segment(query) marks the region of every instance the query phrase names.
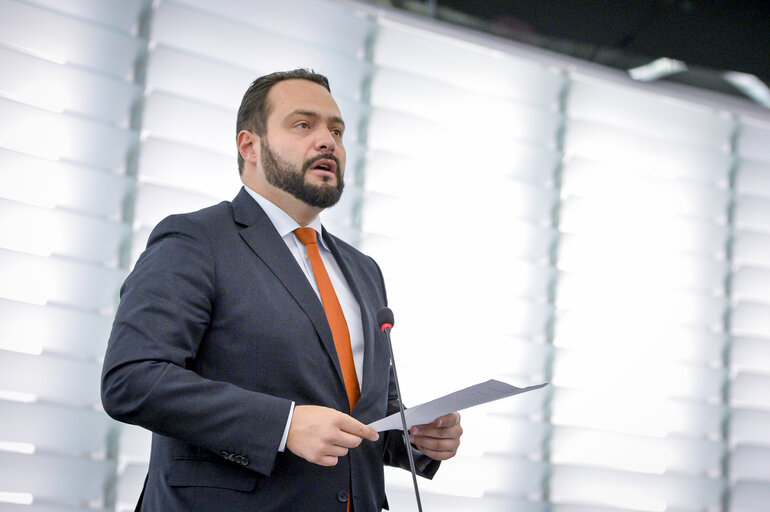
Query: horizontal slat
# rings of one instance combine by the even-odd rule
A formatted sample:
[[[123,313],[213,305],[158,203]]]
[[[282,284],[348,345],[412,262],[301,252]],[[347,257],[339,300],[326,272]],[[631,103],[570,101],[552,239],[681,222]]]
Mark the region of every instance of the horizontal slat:
[[[461,411],[463,431],[461,446],[461,454],[468,456],[480,456],[488,454],[505,455],[535,460],[542,457],[544,444],[549,436],[551,428],[547,423],[540,422],[527,418],[516,418],[509,415],[487,414],[484,406]],[[511,397],[510,400],[515,400],[519,397]]]
[[[665,360],[651,352],[641,354],[634,350],[624,350],[624,343],[620,340],[614,350],[602,350],[558,349],[555,354],[552,383],[557,386],[584,389],[599,393],[611,386],[611,393],[618,394],[625,392],[644,401],[650,400],[650,405],[655,409],[662,405],[659,401],[672,397],[684,397],[706,402],[716,400],[720,397],[723,383],[726,378],[726,371],[721,368],[700,367]]]
[[[66,62],[98,70],[117,77],[127,77],[132,75],[134,62],[145,45],[142,41],[132,36],[66,15],[53,12],[46,8],[38,7],[15,0],[0,0],[0,11],[4,13],[0,21],[0,42],[26,49],[58,62]],[[35,27],[35,31],[28,28]]]
[[[0,98],[0,115],[5,121],[0,127],[0,147],[53,160],[62,159],[112,170],[124,169],[127,154],[137,139],[137,133],[104,123],[68,114],[59,114],[6,99]],[[39,132],[41,125],[46,127],[48,140],[46,144],[39,144]]]
[[[542,145],[543,141],[554,140],[561,122],[561,115],[552,108],[545,108],[541,105],[529,105],[476,93],[461,89],[435,78],[429,79],[381,67],[374,76],[371,86],[370,103],[376,109],[394,112],[404,117],[406,122],[413,118],[430,121],[442,127],[442,132],[447,134],[447,140],[463,140],[466,147],[453,147],[453,153],[474,147],[477,139],[497,138],[501,136],[508,140],[525,141]],[[468,130],[467,126],[484,126],[483,130]],[[554,96],[553,104],[558,100]]]
[[[601,311],[631,320],[642,317],[649,322],[660,322],[668,324],[704,327],[714,330],[721,328],[724,314],[728,306],[727,301],[724,297],[712,296],[703,292],[693,292],[650,286],[659,280],[644,281],[644,276],[632,275],[620,272],[603,273],[562,273],[557,284],[555,305],[562,310],[584,312],[590,314]]]
[[[600,283],[608,281],[615,281],[616,277],[626,282],[635,281],[642,289],[650,288],[652,292],[665,293],[669,290],[687,290],[705,295],[719,296],[724,293],[725,279],[730,268],[728,262],[714,258],[702,257],[697,255],[669,252],[669,248],[650,248],[648,252],[642,254],[629,247],[612,244],[598,246],[580,236],[564,236],[560,241],[556,266],[567,276],[580,275],[582,279],[595,279]]]
[[[612,251],[621,246],[628,251],[633,248],[638,250],[640,254],[676,252],[689,252],[698,254],[708,258],[723,258],[728,232],[726,227],[707,222],[667,215],[655,216],[654,212],[640,212],[634,209],[624,210],[621,204],[611,205],[595,203],[586,199],[572,196],[562,202],[559,228],[562,233],[585,236],[584,244]]]
[[[121,269],[113,269],[56,258],[48,258],[0,249],[0,297],[37,304],[56,303],[92,310],[102,310],[111,309],[117,298],[119,288],[127,273]]]
[[[731,321],[731,329],[732,333],[739,336],[754,337],[759,339],[770,340],[770,305],[746,301],[741,301],[733,306]]]
[[[720,148],[729,144],[734,122],[730,117],[722,115],[711,109],[692,103],[676,102],[657,93],[634,89],[625,84],[613,84],[573,74],[566,105],[566,113],[571,118],[589,120],[648,135],[683,142],[691,142]]]
[[[767,512],[767,503],[770,503],[770,483],[764,482],[758,482],[743,481],[735,483],[732,487],[730,499],[730,512]]]
[[[99,169],[58,161],[52,161],[13,151],[0,149],[0,197],[30,204],[51,208],[58,206],[80,212],[104,217],[117,218],[120,213],[122,203],[132,186],[132,180],[127,177],[103,171]]]
[[[12,250],[45,256],[52,255],[59,255],[96,263],[115,264],[120,246],[131,231],[128,225],[72,212],[36,207],[17,202],[0,199],[0,247]],[[24,219],[23,223],[17,219]]]
[[[507,204],[490,204],[486,213],[492,216],[496,213],[510,215],[510,223],[506,225],[505,231],[501,232],[500,226],[493,223],[478,223],[476,217],[469,215],[468,209],[459,209],[455,211],[446,210],[441,223],[431,224],[431,231],[407,229],[414,223],[414,219],[422,217],[431,204],[429,200],[410,200],[371,192],[366,194],[364,198],[362,214],[362,232],[376,234],[397,234],[398,238],[422,245],[428,245],[430,239],[439,240],[445,235],[454,236],[458,233],[477,239],[494,240],[499,250],[511,255],[526,258],[532,243],[539,248],[542,241],[546,241],[550,249],[550,237],[552,233],[548,228],[546,209],[531,212],[531,217],[513,207],[509,208]],[[555,200],[555,194],[552,190],[532,188],[536,198],[547,204]],[[524,196],[525,187],[517,191],[516,196]],[[447,187],[446,192],[456,192],[458,190]],[[537,257],[542,251],[535,250]],[[501,198],[506,194],[502,193],[497,197]],[[510,253],[504,249],[513,249]]]
[[[513,160],[516,167],[516,157],[515,146],[529,143],[545,150],[553,149],[556,135],[556,122],[533,126],[534,138],[522,139],[514,132],[503,130],[492,133],[481,131],[469,134],[466,126],[458,123],[442,124],[434,119],[428,120],[396,111],[378,108],[372,110],[368,123],[367,144],[375,150],[390,151],[403,156],[425,161],[434,161],[433,165],[450,163],[455,167],[461,167],[465,184],[473,184],[473,180],[468,180],[469,166],[473,169],[492,161],[492,156],[500,156],[498,163]]]
[[[134,220],[135,226],[144,226],[153,227],[168,215],[193,211],[210,206],[220,201],[220,199],[212,197],[208,194],[202,194],[184,191],[179,189],[148,184],[143,184],[138,187],[136,199],[135,214]],[[232,198],[237,194],[237,189],[233,191]]]
[[[272,33],[244,24],[241,16],[237,22],[218,17],[167,1],[159,6],[155,13],[153,24],[153,43],[162,44],[228,63],[235,66],[255,70],[255,76],[275,71],[302,67],[311,68],[327,76],[335,93],[351,99],[358,97],[359,89],[369,66],[354,56],[341,53],[336,50],[327,50],[318,44],[318,40],[333,39],[340,29],[336,22],[324,28],[317,22],[305,26],[314,31],[319,31],[324,34],[310,44],[289,39],[278,33]],[[254,48],[271,48],[271,52],[259,52],[255,59]],[[364,45],[362,39],[357,46]]]
[[[749,481],[762,482],[770,484],[770,474],[768,471],[768,460],[770,460],[770,447],[765,447],[745,445],[738,445],[731,450],[731,455],[729,461],[730,480],[733,482],[744,480]]]
[[[715,438],[721,436],[723,422],[726,412],[723,406],[688,400],[670,399],[652,399],[643,401],[637,394],[633,399],[623,388],[616,391],[616,382],[607,382],[604,389],[588,391],[553,386],[552,423],[558,425],[591,428],[616,432],[636,433],[640,435],[663,436],[674,433]]]
[[[181,143],[149,137],[143,142],[140,155],[138,174],[143,182],[194,191],[229,201],[242,184],[238,173],[235,147],[230,156]]]
[[[389,212],[398,212],[402,202],[389,200],[384,200],[381,195],[375,203],[372,197],[366,196],[363,205],[362,234],[362,250],[373,257],[385,267],[392,266],[383,260],[402,259],[415,252],[413,243],[418,234],[411,232],[402,233],[396,230],[398,218],[387,217]],[[519,221],[511,221],[506,226],[506,236],[496,238],[497,250],[514,258],[526,259],[538,263],[544,263],[548,261],[555,234],[554,230]],[[398,276],[397,268],[404,266],[393,264],[391,276]]]
[[[770,410],[760,411],[733,407],[729,420],[729,440],[731,445],[744,444],[748,444],[761,445],[766,447],[770,446]]]
[[[120,432],[118,453],[121,463],[126,463],[143,468],[145,474],[150,458],[150,453],[152,437],[151,432],[141,427],[133,425],[113,422]]]
[[[51,62],[41,58],[0,47],[0,66],[7,71],[0,76],[0,91],[6,95],[19,101],[52,110],[80,114],[123,127],[128,125],[131,106],[139,98],[140,90],[137,85],[117,78]]]
[[[0,503],[0,512],[112,512],[107,509],[87,507],[80,507],[60,505],[54,505],[38,504],[34,503],[30,505],[16,505]]]
[[[737,228],[765,233],[770,233],[770,225],[767,220],[770,219],[770,200],[762,198],[763,199],[747,196],[743,196],[736,199],[734,214],[734,223]]]
[[[719,366],[723,364],[724,351],[728,343],[728,335],[722,332],[715,332],[704,329],[658,323],[651,323],[645,316],[636,316],[631,318],[618,316],[609,317],[604,310],[590,313],[574,311],[559,311],[559,318],[554,331],[553,343],[556,347],[578,349],[601,352],[614,350],[622,342],[626,353],[652,354],[670,361],[688,361],[706,366]]]
[[[41,4],[55,11],[60,11],[76,17],[83,18],[96,23],[105,25],[123,32],[130,33],[135,32],[140,12],[145,4],[144,0],[70,0],[63,2],[56,0],[33,0],[35,4]]]
[[[0,481],[6,491],[29,493],[42,501],[73,503],[81,503],[95,500],[101,497],[106,483],[115,470],[115,461],[101,461],[63,456],[38,454],[26,455],[0,452]]]
[[[735,338],[732,344],[730,354],[730,361],[732,372],[744,371],[770,375],[770,340],[765,340],[742,338]]]
[[[420,480],[420,492],[421,502],[425,510],[439,510],[443,512],[465,512],[469,511],[486,512],[509,512],[513,510],[517,512],[547,512],[551,510],[550,505],[544,502],[530,501],[522,499],[513,499],[507,495],[499,496],[488,493],[479,497],[460,497],[423,491]],[[386,487],[389,506],[391,511],[407,511],[416,509],[416,500],[414,492],[400,485],[398,487],[390,486]]]
[[[770,163],[770,124],[767,120],[753,119],[743,117],[740,129],[740,136],[736,142],[738,155],[763,162]]]
[[[575,195],[590,199],[596,203],[604,203],[614,206],[613,202],[622,202],[621,211],[630,211],[635,208],[642,213],[650,209],[650,205],[654,203],[654,217],[664,214],[693,217],[717,223],[727,222],[727,207],[730,200],[730,194],[726,188],[683,177],[673,180],[651,175],[646,173],[623,169],[578,157],[570,159],[566,162],[562,171],[561,197],[568,197]]]
[[[739,163],[736,175],[736,189],[741,195],[758,196],[770,199],[770,162],[757,162],[744,160]],[[768,135],[768,140],[767,144],[770,144],[770,135]]]
[[[235,111],[193,101],[161,92],[153,92],[146,98],[142,129],[147,136],[163,138],[196,146],[225,155],[230,154],[236,154],[235,137]],[[179,121],[184,118],[184,122]]]
[[[566,124],[564,144],[565,152],[570,157],[577,156],[602,163],[670,179],[682,177],[722,186],[726,185],[727,173],[732,163],[732,157],[726,152],[717,148],[684,144],[663,138],[651,138],[633,132],[595,123],[569,119]]]
[[[75,406],[93,406],[100,403],[99,386],[102,365],[93,361],[78,360],[46,355],[30,355],[0,350],[0,390],[21,393],[30,393],[44,400]],[[39,377],[45,375],[45,380]]]
[[[119,476],[116,489],[116,501],[118,506],[116,510],[122,510],[121,506],[126,506],[126,510],[133,511],[140,495],[148,469],[147,464],[129,464]]]
[[[514,143],[504,149],[506,153],[515,153],[515,158],[503,158],[503,154],[489,153],[482,155],[462,154],[456,151],[449,154],[437,154],[426,160],[420,160],[397,154],[388,150],[370,149],[366,156],[366,171],[364,187],[369,191],[404,197],[425,197],[424,190],[417,186],[404,187],[405,182],[432,186],[435,182],[436,172],[445,172],[446,167],[465,168],[476,166],[484,166],[486,179],[495,180],[504,177],[509,177],[546,188],[554,188],[554,170],[560,161],[560,155],[555,151],[532,145]]]
[[[643,475],[635,473],[596,469],[583,467],[557,466],[553,468],[550,488],[552,501],[556,503],[576,503],[604,505],[623,507],[633,510],[664,510],[668,508],[679,507],[690,509],[718,509],[722,492],[722,487],[719,480],[705,477],[683,476],[675,474],[653,475]]]
[[[767,255],[770,254],[770,233],[761,233],[737,230],[735,233],[733,243],[733,259],[736,266],[745,265],[753,265],[766,267],[770,266]]]
[[[5,300],[0,299],[0,341],[11,344],[29,348],[32,353],[41,351],[72,355],[87,358],[97,358],[102,356],[106,347],[113,316],[92,312],[80,311],[72,308],[50,305],[43,306]]]
[[[688,437],[667,436],[663,438],[639,436],[568,427],[555,427],[550,445],[550,461],[557,465],[584,465],[651,474],[658,474],[673,471],[696,475],[701,474],[718,474],[721,469],[724,448],[723,443]]]
[[[500,455],[488,455],[482,458],[458,455],[451,463],[443,464],[433,480],[420,479],[419,485],[422,492],[461,497],[481,497],[485,492],[511,498],[522,498],[538,494],[541,489],[541,483],[548,466],[542,462],[528,461]],[[413,485],[408,471],[392,468],[386,468],[386,480],[391,488],[408,491]]]
[[[440,77],[444,81],[477,93],[495,97],[515,99],[529,103],[550,107],[563,87],[564,79],[558,72],[549,70],[538,62],[497,51],[460,40],[416,29],[389,20],[380,26],[373,55],[374,63],[379,67],[396,69],[430,78]]]
[[[770,405],[767,399],[770,394],[770,375],[764,374],[751,374],[743,372],[733,378],[730,390],[730,403],[732,407],[760,410],[766,412],[770,411]]]
[[[78,455],[97,453],[105,449],[108,429],[112,423],[104,413],[88,409],[37,403],[19,403],[0,400],[0,415],[4,418],[0,425],[0,441],[18,443],[28,443],[34,445],[37,450]]]
[[[218,0],[215,4],[208,0],[175,0],[180,4],[185,4],[205,11],[214,18],[226,17],[240,24],[247,24],[262,32],[274,33],[279,32],[282,38],[301,40],[309,45],[321,47],[358,57],[365,50],[364,45],[373,24],[368,18],[357,11],[341,5],[311,0],[285,0],[280,3],[266,2],[259,4],[259,16],[243,16],[243,12],[250,12],[254,7],[252,0]]]
[[[159,43],[153,50],[147,65],[146,82],[149,91],[160,91],[197,101],[214,105],[227,110],[235,112],[239,107],[242,97],[249,85],[257,76],[257,72],[207,57],[188,53]],[[214,75],[217,80],[210,80]],[[233,137],[235,123],[233,122]]]

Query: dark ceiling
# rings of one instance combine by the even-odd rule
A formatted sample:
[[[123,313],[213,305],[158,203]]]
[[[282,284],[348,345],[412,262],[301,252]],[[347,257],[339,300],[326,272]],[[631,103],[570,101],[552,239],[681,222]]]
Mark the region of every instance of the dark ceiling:
[[[690,70],[672,75],[665,79],[737,95],[743,94],[722,78],[722,71],[737,71],[755,75],[766,84],[770,84],[770,0],[454,0],[392,1],[395,6],[427,13],[443,20],[464,25],[587,60],[625,70],[648,63],[661,56],[684,61]]]

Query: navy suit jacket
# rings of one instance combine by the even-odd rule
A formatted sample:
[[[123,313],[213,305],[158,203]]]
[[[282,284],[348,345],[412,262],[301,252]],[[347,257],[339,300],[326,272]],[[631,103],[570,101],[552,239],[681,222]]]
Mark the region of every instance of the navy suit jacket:
[[[365,346],[361,397],[351,413],[332,336],[322,304],[281,237],[259,205],[242,189],[235,199],[194,213],[167,217],[153,230],[145,251],[124,284],[104,362],[102,378],[102,402],[107,413],[116,419],[144,427],[154,432],[148,476],[138,510],[157,512],[186,511],[344,511],[346,494],[350,490],[356,512],[380,511],[386,504],[382,463],[409,468],[401,432],[388,432],[376,442],[365,440],[331,468],[310,463],[288,451],[277,452],[292,402],[325,406],[348,413],[365,424],[398,410],[387,344],[376,324],[376,311],[387,304],[382,275],[375,261],[325,231],[323,235],[361,307]],[[439,464],[414,451],[423,476],[432,477]]]

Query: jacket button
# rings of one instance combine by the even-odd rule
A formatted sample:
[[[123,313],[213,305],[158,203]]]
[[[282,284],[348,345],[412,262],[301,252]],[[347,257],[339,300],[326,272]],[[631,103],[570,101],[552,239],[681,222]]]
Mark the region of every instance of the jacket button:
[[[337,497],[338,501],[344,503],[348,501],[349,496],[348,491],[339,491],[337,495]]]

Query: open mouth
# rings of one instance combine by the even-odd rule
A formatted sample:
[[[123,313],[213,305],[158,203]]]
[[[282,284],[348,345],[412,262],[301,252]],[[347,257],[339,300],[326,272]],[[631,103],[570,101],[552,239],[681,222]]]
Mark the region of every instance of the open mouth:
[[[331,177],[336,177],[337,164],[334,160],[326,158],[322,158],[315,162],[311,165],[310,170],[315,171],[321,174],[327,175]]]

